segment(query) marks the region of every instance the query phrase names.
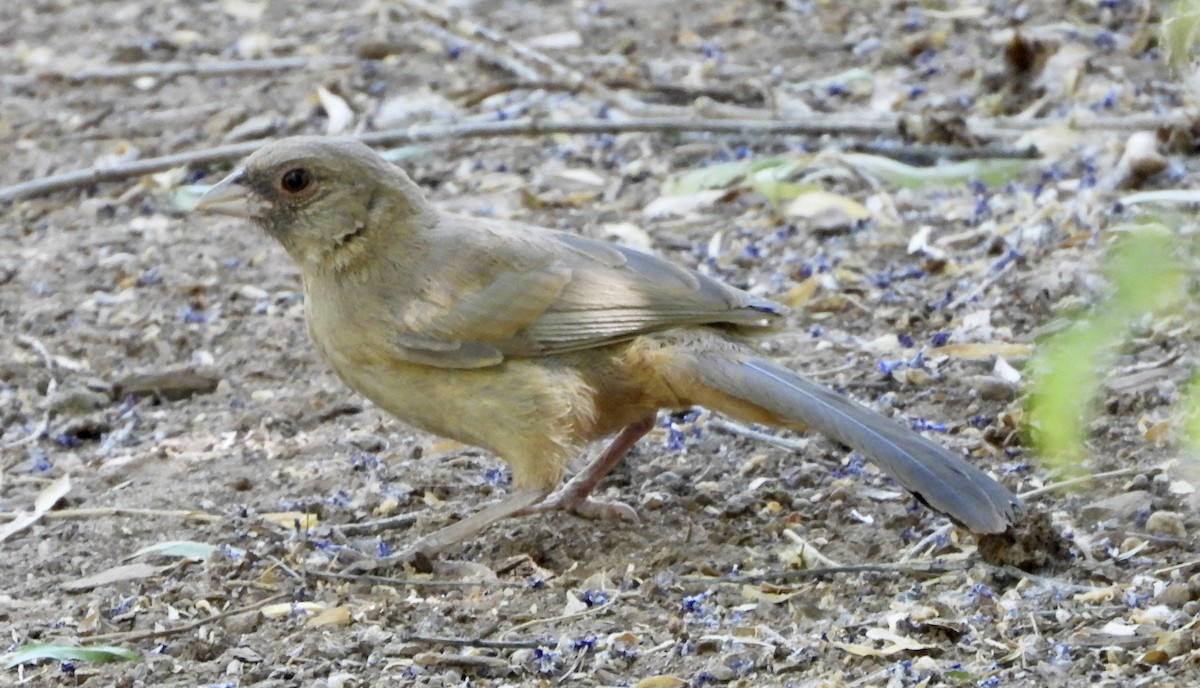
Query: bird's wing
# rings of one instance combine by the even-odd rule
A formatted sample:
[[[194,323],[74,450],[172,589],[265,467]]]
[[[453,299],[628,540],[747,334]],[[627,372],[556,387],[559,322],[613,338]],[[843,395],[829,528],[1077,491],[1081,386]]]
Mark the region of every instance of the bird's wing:
[[[784,307],[634,249],[551,230],[444,215],[436,231],[443,235],[429,245],[425,265],[436,266],[435,276],[421,284],[400,315],[405,329],[395,340],[408,360],[445,367],[483,367],[500,362],[504,357],[552,354],[606,345],[641,334],[686,325],[717,323],[762,327],[787,311]]]

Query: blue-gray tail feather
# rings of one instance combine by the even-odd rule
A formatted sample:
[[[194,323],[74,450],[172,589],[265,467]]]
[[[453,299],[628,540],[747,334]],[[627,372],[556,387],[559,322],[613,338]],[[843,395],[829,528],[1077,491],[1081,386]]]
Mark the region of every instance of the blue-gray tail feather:
[[[946,448],[846,397],[807,380],[791,370],[764,360],[708,357],[696,372],[703,382],[729,395],[787,419],[797,421],[830,438],[859,452],[882,467],[903,486],[932,508],[949,516],[977,533],[997,533],[1006,530],[1021,507],[1015,495],[986,474]]]

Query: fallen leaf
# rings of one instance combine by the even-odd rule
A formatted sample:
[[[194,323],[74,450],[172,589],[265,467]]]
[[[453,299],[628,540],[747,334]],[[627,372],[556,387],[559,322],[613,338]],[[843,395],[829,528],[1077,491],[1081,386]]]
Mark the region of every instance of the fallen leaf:
[[[131,559],[148,554],[155,554],[163,556],[185,558],[195,561],[204,561],[217,547],[211,544],[189,541],[168,541],[141,548],[126,559]]]
[[[101,663],[113,661],[140,661],[140,656],[135,652],[115,646],[103,646],[81,647],[57,644],[37,644],[20,647],[5,657],[5,668],[12,668],[21,664],[46,659],[57,661],[87,661]]]
[[[789,217],[811,218],[821,213],[832,210],[839,211],[854,221],[860,221],[870,218],[871,214],[866,207],[850,198],[823,190],[818,189],[804,192],[793,199],[784,211],[785,215]]]
[[[265,521],[290,529],[298,528],[302,530],[308,530],[316,527],[319,522],[318,515],[292,511],[285,512],[276,512],[261,514],[260,518]]]
[[[1033,346],[1028,344],[1001,342],[993,342],[989,343],[977,343],[951,344],[934,348],[929,353],[932,357],[941,355],[970,360],[989,359],[995,356],[1001,356],[1007,358],[1027,358],[1033,354]]]
[[[640,680],[635,683],[633,688],[677,688],[689,685],[686,681],[670,675],[659,675],[657,676],[647,677]]]
[[[314,602],[286,602],[276,604],[268,605],[261,610],[265,618],[280,618],[288,616],[295,613],[302,613],[306,615],[313,615],[321,613],[326,609],[324,605]]]
[[[354,112],[344,99],[323,87],[318,87],[317,96],[327,115],[326,135],[339,135],[349,130],[354,120]]]
[[[998,159],[984,158],[928,167],[914,167],[886,157],[865,154],[847,153],[840,157],[854,167],[883,181],[904,188],[919,188],[926,185],[952,185],[977,180],[991,186],[1003,184],[1013,179],[1032,164],[1032,160],[1002,158]]]
[[[681,216],[693,213],[701,209],[713,206],[727,193],[724,189],[700,191],[686,195],[678,195],[674,196],[664,195],[652,201],[643,208],[642,212],[649,217],[656,218],[674,215]]]
[[[339,605],[325,610],[310,618],[307,624],[311,628],[315,628],[327,626],[345,626],[349,624],[351,620],[350,610],[348,607]]]
[[[33,512],[19,512],[14,519],[0,529],[0,542],[4,541],[13,535],[29,527],[38,521],[63,497],[71,490],[71,483],[69,474],[64,474],[44,487],[35,500]]]
[[[138,563],[113,567],[92,575],[63,583],[61,587],[68,591],[81,591],[125,581],[149,578],[159,573],[163,569],[144,563]]]

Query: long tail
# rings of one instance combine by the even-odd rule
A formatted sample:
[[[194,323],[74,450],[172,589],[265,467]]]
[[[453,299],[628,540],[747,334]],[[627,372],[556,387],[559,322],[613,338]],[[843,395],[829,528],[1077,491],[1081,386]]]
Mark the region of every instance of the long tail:
[[[924,503],[978,533],[998,533],[1006,530],[1022,506],[1016,496],[989,476],[945,448],[859,404],[846,397],[807,380],[790,370],[762,359],[708,354],[696,356],[692,384],[685,384],[695,403],[757,423],[772,416],[789,424],[801,424],[859,452],[882,467]]]

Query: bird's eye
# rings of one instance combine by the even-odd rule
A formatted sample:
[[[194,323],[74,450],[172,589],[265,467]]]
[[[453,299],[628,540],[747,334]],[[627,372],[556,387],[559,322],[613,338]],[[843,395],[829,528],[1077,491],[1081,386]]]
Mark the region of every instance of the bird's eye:
[[[280,188],[284,191],[291,194],[296,194],[302,192],[310,186],[312,182],[312,175],[307,169],[301,168],[295,168],[284,172],[280,179]]]

